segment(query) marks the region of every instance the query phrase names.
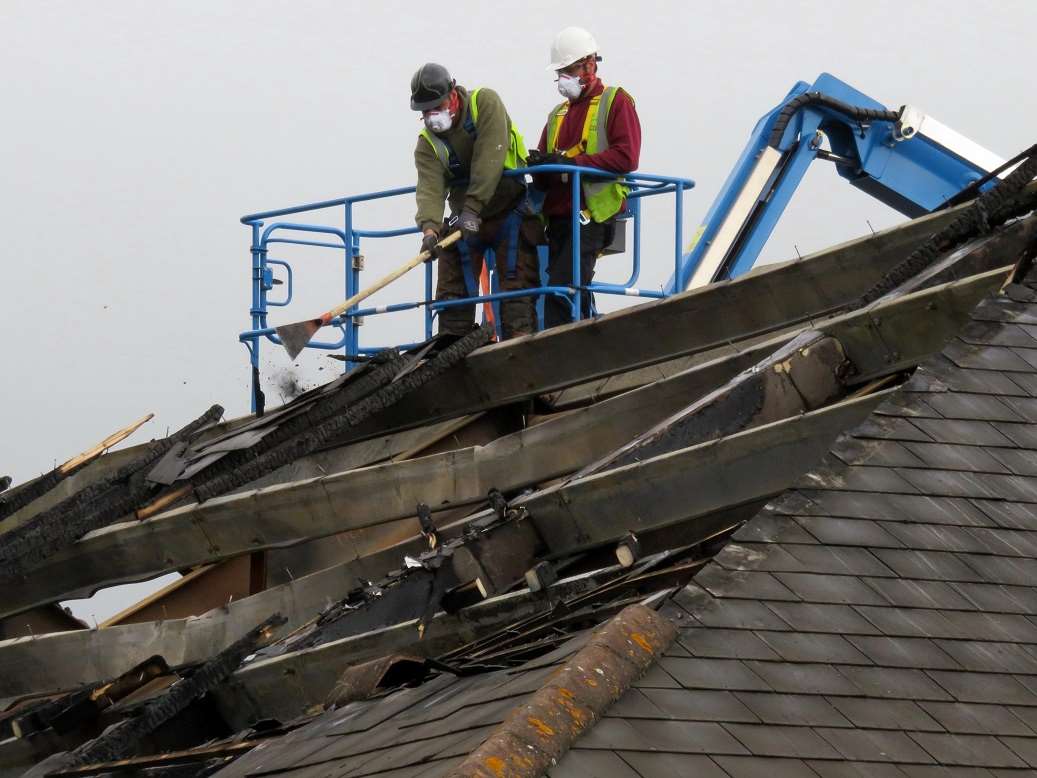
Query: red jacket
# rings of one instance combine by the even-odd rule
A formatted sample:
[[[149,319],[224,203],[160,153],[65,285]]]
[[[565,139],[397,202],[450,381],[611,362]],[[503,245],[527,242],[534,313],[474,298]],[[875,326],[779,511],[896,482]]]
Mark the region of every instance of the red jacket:
[[[606,127],[608,148],[599,154],[579,154],[572,159],[572,164],[597,168],[620,174],[632,172],[638,168],[641,140],[641,128],[633,99],[622,89],[614,99]],[[605,86],[599,78],[593,87],[578,99],[572,101],[559,129],[556,148],[564,150],[579,143],[590,100],[604,91]],[[564,216],[569,214],[571,209],[571,192],[569,183],[560,181],[560,175],[543,176],[547,179],[547,191],[543,211],[547,216]],[[538,145],[539,150],[546,152],[547,125],[545,124]]]

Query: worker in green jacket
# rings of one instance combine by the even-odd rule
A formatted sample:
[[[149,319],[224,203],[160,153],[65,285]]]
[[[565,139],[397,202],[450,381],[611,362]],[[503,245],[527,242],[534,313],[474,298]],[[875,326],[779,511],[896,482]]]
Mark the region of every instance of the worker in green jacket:
[[[500,292],[517,291],[539,286],[539,267],[536,246],[542,239],[542,225],[527,204],[525,184],[518,178],[502,176],[503,171],[524,165],[526,151],[521,135],[516,131],[499,96],[491,89],[468,90],[456,84],[443,66],[428,62],[414,74],[411,84],[411,108],[422,113],[424,124],[415,148],[417,224],[422,233],[422,250],[432,250],[439,263],[436,301],[446,301],[478,296],[484,249],[493,249]],[[499,305],[503,338],[536,332],[535,300],[528,296],[502,299]],[[438,312],[440,334],[464,335],[474,324],[475,304],[447,306]],[[436,249],[435,244],[454,229],[460,229],[464,239],[447,249]],[[449,225],[444,223],[444,201],[449,201],[452,214]]]

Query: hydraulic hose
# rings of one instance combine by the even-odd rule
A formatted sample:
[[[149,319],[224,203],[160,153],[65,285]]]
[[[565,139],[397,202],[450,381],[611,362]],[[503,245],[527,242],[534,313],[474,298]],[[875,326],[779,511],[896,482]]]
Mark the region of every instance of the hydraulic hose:
[[[819,105],[839,113],[853,120],[860,122],[882,121],[895,122],[900,119],[900,111],[881,110],[854,106],[819,92],[814,91],[801,94],[791,100],[782,107],[772,128],[768,141],[769,146],[777,149],[788,124],[799,110],[807,106]]]
[[[970,238],[987,233],[1011,219],[1032,211],[1037,204],[1037,196],[1026,187],[1037,175],[1037,146],[1023,153],[1025,160],[1010,174],[967,206],[946,226],[932,235],[903,261],[888,272],[850,308],[855,310],[873,302],[924,270],[943,254]]]

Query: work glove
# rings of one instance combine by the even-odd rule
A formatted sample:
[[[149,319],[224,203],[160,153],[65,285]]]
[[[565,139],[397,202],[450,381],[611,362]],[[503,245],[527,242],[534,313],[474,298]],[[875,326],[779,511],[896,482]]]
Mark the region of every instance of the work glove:
[[[536,149],[532,149],[528,154],[526,164],[530,167],[553,164],[570,164],[570,160],[562,154],[556,152],[548,154]]]
[[[421,252],[429,252],[432,259],[438,259],[440,250],[437,245],[441,239],[437,232],[430,230],[424,234],[421,243]]]
[[[465,208],[460,215],[457,222],[457,227],[462,231],[462,239],[470,245],[478,245],[482,220],[479,215],[469,209]]]

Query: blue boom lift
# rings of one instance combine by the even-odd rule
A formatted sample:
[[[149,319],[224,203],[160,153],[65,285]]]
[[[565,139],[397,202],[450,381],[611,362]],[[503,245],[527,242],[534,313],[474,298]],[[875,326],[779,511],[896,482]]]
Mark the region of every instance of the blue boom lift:
[[[636,172],[626,177],[631,189],[626,216],[633,222],[632,273],[623,284],[594,283],[580,288],[542,287],[516,292],[499,292],[494,283],[475,299],[436,302],[433,298],[432,263],[426,263],[424,299],[371,308],[354,308],[329,322],[342,332],[337,341],[310,340],[308,348],[339,351],[347,367],[385,347],[359,344],[359,328],[366,317],[424,308],[425,339],[432,335],[434,313],[444,307],[472,302],[492,305],[511,295],[562,296],[569,300],[578,319],[581,295],[592,292],[658,298],[743,274],[751,269],[811,162],[818,159],[834,163],[837,173],[856,187],[912,218],[946,206],[991,186],[1012,165],[910,105],[894,111],[829,74],[823,74],[812,84],[798,81],[777,107],[760,119],[738,161],[686,250],[682,238],[683,192],[695,185],[691,180]],[[253,379],[253,411],[257,410],[261,339],[281,343],[266,318],[270,307],[288,306],[292,298],[292,269],[286,261],[267,257],[271,244],[293,244],[338,250],[344,256],[344,300],[360,290],[361,239],[393,237],[418,231],[413,227],[374,230],[357,228],[354,206],[371,200],[411,195],[413,186],[247,215],[240,220],[252,230],[252,328],[238,337],[249,348]],[[675,209],[673,274],[661,291],[636,287],[641,265],[641,199],[673,192]],[[581,177],[610,176],[603,171],[566,165],[538,167],[537,171],[568,173],[573,201],[574,236]],[[266,220],[342,207],[342,215],[329,225]],[[267,299],[276,283],[273,266],[283,267],[287,288],[281,299]],[[574,277],[578,277],[578,236],[573,245]],[[517,169],[505,175],[525,176],[529,169]]]
[[[817,159],[833,162],[839,175],[880,201],[912,218],[939,208],[972,183],[981,181],[1004,164],[1000,158],[910,105],[895,112],[829,74],[823,74],[812,84],[798,82],[777,107],[760,119],[738,161],[707,214],[685,259],[665,288],[670,293],[737,276],[751,269],[811,162]],[[989,179],[979,189],[994,185]]]

